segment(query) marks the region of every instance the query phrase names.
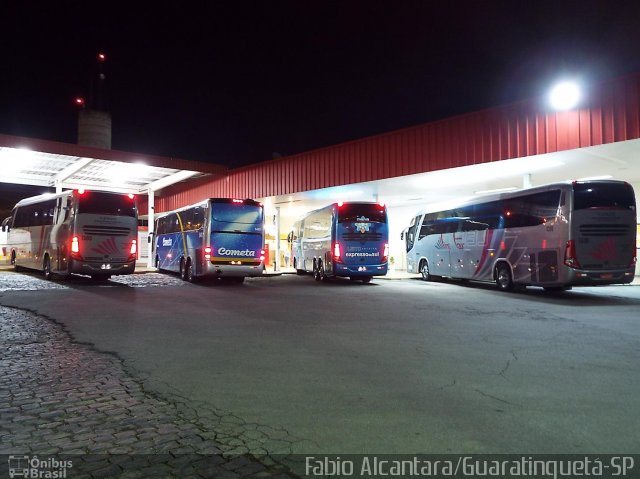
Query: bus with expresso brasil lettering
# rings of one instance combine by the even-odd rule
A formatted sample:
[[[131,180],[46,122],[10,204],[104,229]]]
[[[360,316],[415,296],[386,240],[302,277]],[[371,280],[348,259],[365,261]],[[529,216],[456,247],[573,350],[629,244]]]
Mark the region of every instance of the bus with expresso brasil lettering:
[[[226,281],[242,283],[245,277],[259,276],[263,274],[265,257],[264,242],[264,210],[262,204],[250,199],[211,198],[196,204],[162,214],[156,219],[154,248],[155,256],[155,265],[159,270],[179,273],[183,280],[193,282],[205,276],[212,276]]]
[[[559,183],[467,201],[445,210],[424,212],[415,216],[403,233],[407,254],[408,271],[422,274],[424,281],[435,277],[448,277],[466,280],[495,281],[500,290],[510,290],[527,286],[540,286],[549,291],[567,290],[574,286],[621,284],[633,282],[636,260],[636,203],[632,185],[622,181],[594,181]]]
[[[11,220],[2,225],[7,232],[7,248],[10,253],[10,260],[16,269],[27,268],[42,271],[47,279],[51,279],[54,275],[65,276],[72,273],[89,275],[96,280],[105,280],[114,275],[134,273],[138,250],[137,237],[137,209],[134,195],[78,189],[55,194],[47,194],[25,199],[17,203],[12,212]]]
[[[293,266],[299,275],[310,271],[318,282],[333,277],[348,277],[353,281],[358,280],[368,283],[373,277],[386,275],[388,267],[389,247],[387,213],[385,205],[381,203],[355,202],[339,202],[311,212],[300,220],[294,223],[293,230],[290,234],[291,240]]]

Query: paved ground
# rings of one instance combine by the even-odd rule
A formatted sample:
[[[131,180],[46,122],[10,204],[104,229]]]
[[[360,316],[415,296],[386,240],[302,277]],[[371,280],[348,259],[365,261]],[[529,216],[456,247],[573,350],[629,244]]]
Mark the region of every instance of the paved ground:
[[[15,309],[0,306],[0,454],[37,454],[42,459],[49,455],[71,455],[74,463],[73,477],[82,477],[79,473],[84,472],[86,477],[215,477],[238,478],[287,477],[267,453],[273,436],[289,441],[288,432],[243,423],[241,419],[220,411],[187,403],[163,400],[145,391],[136,379],[124,371],[121,360],[112,354],[98,352],[88,345],[75,343],[62,328],[44,317]],[[250,449],[262,462],[244,456]],[[26,278],[26,282],[42,287],[42,283]],[[22,277],[16,284],[25,285]]]
[[[249,280],[242,286],[187,285],[172,276],[149,274],[119,278],[99,286],[83,278],[49,284],[34,275],[0,274],[0,303],[53,318],[65,326],[76,340],[95,344],[96,350],[116,352],[125,375],[136,380],[146,395],[170,406],[188,422],[189,409],[208,421],[196,426],[216,433],[214,447],[244,447],[256,453],[445,453],[449,452],[538,453],[634,453],[640,443],[640,382],[636,381],[640,352],[640,288],[633,286],[587,289],[549,295],[533,289],[524,294],[500,294],[493,287],[444,282],[426,283],[417,280],[377,281],[369,285],[341,281],[320,285],[308,277],[287,276]],[[225,433],[225,417],[232,418],[233,427]]]

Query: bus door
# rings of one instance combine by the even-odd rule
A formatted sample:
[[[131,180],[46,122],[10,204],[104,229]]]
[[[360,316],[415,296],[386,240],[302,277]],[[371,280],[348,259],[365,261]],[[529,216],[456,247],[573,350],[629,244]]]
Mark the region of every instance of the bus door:
[[[433,226],[433,233],[429,235],[429,242],[432,246],[428,249],[432,252],[428,258],[430,274],[441,276],[452,276],[453,272],[452,263],[452,258],[457,261],[458,257],[457,249],[454,240],[454,235],[458,229],[458,218],[448,218],[446,219],[436,220]]]

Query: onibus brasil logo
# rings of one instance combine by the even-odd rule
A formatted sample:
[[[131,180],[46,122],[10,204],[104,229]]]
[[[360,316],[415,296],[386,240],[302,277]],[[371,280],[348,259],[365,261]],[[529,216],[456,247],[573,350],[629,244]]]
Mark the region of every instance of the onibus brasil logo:
[[[30,457],[26,455],[10,455],[8,458],[9,478],[26,478],[49,479],[63,479],[67,477],[67,470],[73,467],[72,460],[60,460],[53,458],[40,459],[36,456]]]

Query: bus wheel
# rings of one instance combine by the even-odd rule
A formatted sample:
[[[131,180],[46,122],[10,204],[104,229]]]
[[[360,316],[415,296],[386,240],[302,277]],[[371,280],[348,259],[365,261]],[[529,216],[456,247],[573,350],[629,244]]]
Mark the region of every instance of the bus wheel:
[[[185,259],[183,258],[181,258],[179,266],[179,274],[181,279],[186,281],[186,276]]]
[[[326,274],[325,276],[324,266],[322,261],[318,261],[316,267],[314,279],[317,281],[326,281],[327,279]]]
[[[155,268],[159,269],[159,257],[160,256],[156,255],[155,260]]]
[[[299,275],[303,275],[305,271],[301,269],[298,269],[297,260],[294,258],[293,266],[296,271],[296,274]]]
[[[186,270],[184,279],[189,282],[192,283],[196,282],[197,278],[194,274],[193,266],[191,261],[189,258],[187,261],[185,270]]]
[[[52,280],[53,278],[53,274],[51,270],[51,266],[50,257],[46,254],[43,264],[43,273],[46,280]]]
[[[432,278],[430,274],[429,269],[428,263],[426,260],[422,260],[421,264],[420,265],[420,271],[422,278],[422,280],[426,281],[430,281]]]
[[[361,281],[364,283],[370,283],[372,279],[372,277],[370,276],[365,277],[361,278]]]
[[[512,277],[511,271],[507,264],[503,263],[499,263],[496,268],[495,276],[497,285],[500,290],[505,291],[510,291],[514,289],[514,283]]]

